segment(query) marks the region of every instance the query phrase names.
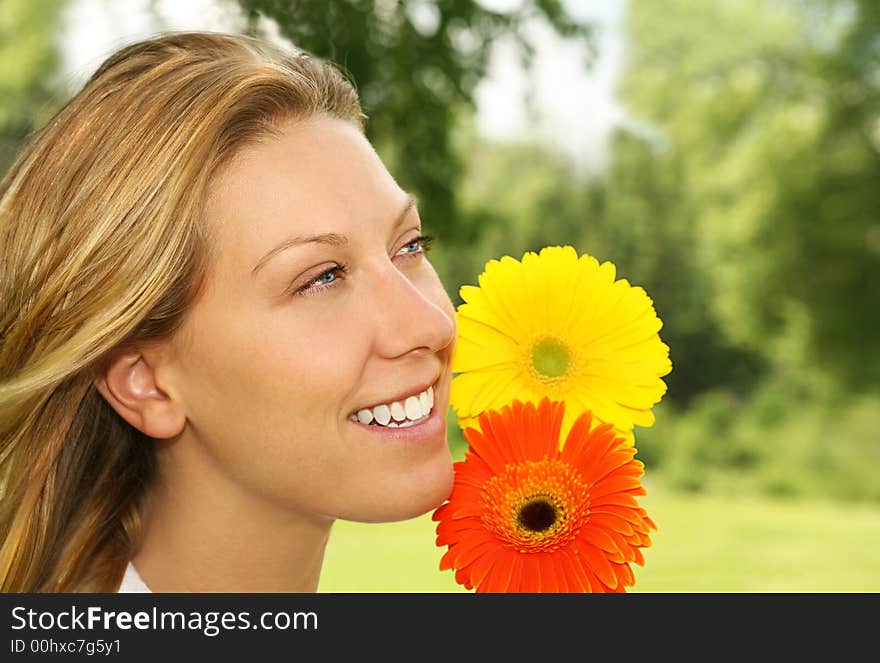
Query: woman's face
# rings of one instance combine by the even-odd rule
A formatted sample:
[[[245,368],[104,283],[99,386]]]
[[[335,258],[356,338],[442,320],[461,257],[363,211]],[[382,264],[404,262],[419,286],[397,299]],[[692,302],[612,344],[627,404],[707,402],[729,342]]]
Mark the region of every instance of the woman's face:
[[[200,458],[199,463],[238,489],[287,510],[358,521],[392,521],[423,514],[449,496],[453,475],[445,425],[451,377],[451,357],[456,335],[454,308],[435,271],[421,251],[419,215],[409,196],[399,187],[361,132],[344,121],[322,117],[285,124],[281,135],[244,149],[214,182],[206,218],[217,238],[217,251],[206,288],[174,340],[173,383],[186,411],[187,426],[177,444],[195,445],[180,457]],[[433,384],[433,414],[426,423],[396,430],[351,422],[350,414],[417,394]],[[307,241],[307,236],[333,234],[324,241]]]

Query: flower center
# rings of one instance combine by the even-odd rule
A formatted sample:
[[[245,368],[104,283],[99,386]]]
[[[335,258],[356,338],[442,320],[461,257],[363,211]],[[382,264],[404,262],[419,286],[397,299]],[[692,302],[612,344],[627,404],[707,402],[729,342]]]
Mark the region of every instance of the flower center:
[[[556,506],[552,503],[548,496],[541,495],[530,498],[519,510],[517,517],[518,524],[525,529],[534,532],[543,532],[549,529],[556,523],[559,518],[559,511]]]
[[[555,339],[545,338],[537,343],[532,349],[531,355],[532,365],[537,373],[546,378],[555,378],[563,376],[567,371],[571,361],[571,356],[567,347]]]
[[[545,458],[537,461],[529,460],[508,464],[503,471],[487,480],[481,490],[482,521],[484,526],[506,544],[523,553],[532,552],[552,551],[571,542],[589,518],[589,491],[578,470],[559,459]]]

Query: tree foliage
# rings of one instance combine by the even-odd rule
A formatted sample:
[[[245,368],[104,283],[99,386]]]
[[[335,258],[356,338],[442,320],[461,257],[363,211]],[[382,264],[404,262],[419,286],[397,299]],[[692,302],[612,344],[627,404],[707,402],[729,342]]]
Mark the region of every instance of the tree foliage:
[[[468,174],[461,194],[465,208],[491,228],[472,251],[448,256],[455,282],[474,282],[481,260],[564,242],[618,265],[618,274],[647,289],[664,323],[661,336],[670,346],[674,366],[655,426],[638,432],[639,455],[676,488],[878,500],[880,496],[870,470],[880,459],[880,406],[877,257],[880,253],[877,196],[873,192],[880,148],[877,63],[877,10],[872,3],[673,0],[667,3],[631,0],[627,20],[627,63],[619,91],[631,117],[613,136],[608,171],[588,182],[572,177],[563,158],[538,145],[492,145],[469,136]]]
[[[630,8],[631,62],[621,91],[635,113],[655,127],[660,138],[653,146],[663,167],[678,174],[679,220],[687,218],[689,251],[683,262],[699,270],[721,329],[731,341],[769,354],[778,351],[773,341],[784,336],[803,337],[807,357],[850,384],[880,385],[880,308],[875,304],[880,285],[880,235],[875,188],[880,172],[880,85],[877,75],[880,53],[880,6],[871,0],[814,2],[754,0],[739,2],[675,0],[660,5],[646,0],[633,0]]]
[[[485,72],[492,43],[505,36],[518,42],[522,59],[531,57],[527,25],[532,18],[548,22],[561,33],[593,43],[592,27],[575,23],[556,0],[523,0],[516,11],[496,12],[470,0],[237,0],[250,20],[250,32],[261,33],[261,15],[275,20],[282,34],[299,47],[339,64],[357,87],[368,117],[368,135],[402,186],[419,194],[426,230],[440,236],[430,256],[456,305],[459,284],[474,283],[486,260],[564,243],[618,265],[618,275],[646,288],[665,324],[660,335],[670,346],[674,366],[655,426],[639,432],[640,457],[680,487],[880,499],[872,468],[880,461],[880,306],[880,218],[875,190],[880,175],[880,4],[872,0],[628,0],[626,23],[626,64],[619,92],[630,119],[614,133],[607,172],[586,180],[565,157],[540,143],[497,144],[480,137],[474,126],[474,91]],[[6,165],[22,139],[51,115],[52,32],[62,0],[0,0],[0,169]],[[458,429],[451,427],[455,445],[465,445]]]
[[[655,428],[645,429],[637,443],[643,455],[679,487],[695,489],[726,487],[739,494],[751,491],[880,499],[874,479],[864,469],[880,460],[880,336],[876,331],[880,318],[880,251],[877,196],[873,190],[880,174],[880,61],[880,6],[871,1],[670,0],[662,5],[646,0],[630,0],[628,20],[628,64],[620,88],[634,119],[615,139],[611,170],[600,184],[595,215],[612,250],[641,274],[667,325],[662,333],[672,346],[671,404],[681,404],[680,391],[686,389],[688,408],[662,411]]]
[[[558,33],[592,44],[592,26],[577,22],[565,13],[559,0],[526,0],[511,12],[491,11],[473,0],[302,0],[294,3],[275,0],[239,0],[256,30],[258,16],[274,18],[282,34],[300,48],[339,64],[357,86],[368,120],[368,137],[377,146],[402,186],[418,193],[427,225],[447,242],[470,242],[483,228],[462,214],[457,199],[466,156],[453,149],[451,138],[457,116],[473,109],[475,88],[485,74],[492,44],[502,36],[514,39],[524,62],[531,62],[532,47],[526,26],[534,19],[546,20]]]
[[[56,109],[57,97],[48,81],[58,64],[53,41],[57,24],[58,12],[64,0],[0,0],[0,174],[6,170],[26,136],[46,122]]]

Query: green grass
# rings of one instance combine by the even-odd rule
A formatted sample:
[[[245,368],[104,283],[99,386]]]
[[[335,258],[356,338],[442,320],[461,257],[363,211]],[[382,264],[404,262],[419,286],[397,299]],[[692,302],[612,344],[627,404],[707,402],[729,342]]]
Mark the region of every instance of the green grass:
[[[653,534],[654,545],[645,551],[646,567],[634,567],[636,582],[633,592],[880,592],[880,505],[835,503],[810,500],[779,500],[764,498],[673,494],[648,485],[649,495],[640,500],[660,528]],[[327,549],[319,592],[464,592],[454,581],[452,572],[437,570],[442,550],[434,545],[434,524],[428,515],[413,520],[390,524],[336,523]]]

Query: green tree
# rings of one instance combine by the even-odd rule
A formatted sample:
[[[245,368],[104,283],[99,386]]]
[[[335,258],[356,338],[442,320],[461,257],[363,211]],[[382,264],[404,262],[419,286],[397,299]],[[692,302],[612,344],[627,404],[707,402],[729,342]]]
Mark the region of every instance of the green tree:
[[[783,285],[781,295],[810,312],[809,351],[822,366],[832,369],[853,387],[880,386],[880,307],[877,303],[880,292],[880,205],[876,187],[880,177],[880,5],[872,0],[862,0],[851,5],[853,15],[833,49],[817,48],[811,54],[810,83],[806,85],[799,112],[816,115],[814,136],[798,145],[788,154],[777,148],[768,152],[768,170],[783,169],[787,176],[779,179],[778,188],[757,234],[758,243],[765,244],[775,257],[770,277]],[[750,301],[754,305],[761,295],[758,290]]]
[[[481,219],[463,215],[456,199],[467,157],[454,149],[451,136],[458,116],[474,108],[474,89],[484,75],[492,43],[503,35],[515,39],[523,62],[531,63],[532,47],[525,28],[531,19],[545,20],[560,34],[592,43],[592,27],[569,18],[559,0],[525,0],[518,9],[507,12],[491,11],[473,0],[400,0],[391,3],[378,0],[303,0],[295,3],[272,0],[239,0],[256,30],[258,16],[274,18],[282,34],[299,47],[340,64],[357,86],[369,120],[367,134],[389,163],[403,187],[414,190],[421,198],[426,225],[449,243],[468,244],[482,231]]]
[[[635,113],[659,131],[661,159],[681,174],[677,189],[686,216],[692,220],[692,248],[721,328],[729,340],[772,356],[780,351],[779,338],[803,338],[805,356],[851,385],[880,384],[880,308],[875,305],[880,286],[880,247],[875,186],[880,174],[880,139],[877,73],[879,56],[880,8],[873,0],[816,2],[753,0],[738,2],[675,0],[662,4],[632,0],[629,17],[629,67],[622,86],[623,96]]]
[[[674,363],[669,396],[674,398],[683,365],[692,376],[708,367],[716,379],[687,385],[692,397],[688,409],[665,410],[637,441],[645,459],[679,487],[694,489],[726,487],[738,495],[755,489],[778,494],[804,494],[877,500],[880,495],[869,470],[880,458],[880,339],[875,330],[880,318],[876,300],[880,277],[876,184],[880,162],[878,59],[880,55],[880,7],[873,1],[670,0],[664,4],[635,0],[629,3],[627,64],[620,91],[636,119],[615,143],[613,165],[602,191],[604,233],[645,274],[644,280],[666,322]],[[742,360],[760,356],[758,381],[742,381]],[[645,251],[658,253],[654,264]]]
[[[579,244],[584,228],[585,180],[576,176],[570,160],[548,146],[531,141],[497,142],[479,135],[471,117],[460,123],[453,135],[453,146],[456,151],[467,155],[464,174],[458,193],[461,213],[470,223],[456,243],[439,242],[431,259],[446,284],[452,285],[475,284],[487,260],[507,255],[520,259],[525,251],[538,251],[546,245]],[[457,290],[449,288],[455,304],[461,303]]]
[[[44,124],[57,109],[58,96],[48,80],[58,64],[53,41],[62,0],[0,0],[0,175],[4,172],[16,155],[23,140],[33,131]]]
[[[664,379],[669,387],[667,401],[683,406],[700,393],[721,385],[742,393],[749,391],[763,372],[764,364],[759,355],[735,344],[722,333],[717,316],[712,306],[713,286],[699,258],[698,207],[686,194],[684,179],[685,165],[680,155],[660,148],[628,130],[619,128],[612,138],[610,164],[606,173],[589,186],[585,243],[597,257],[615,262],[619,275],[646,289],[664,323],[661,336],[670,347],[673,371]]]

